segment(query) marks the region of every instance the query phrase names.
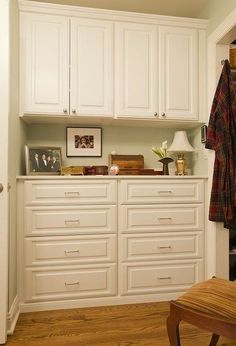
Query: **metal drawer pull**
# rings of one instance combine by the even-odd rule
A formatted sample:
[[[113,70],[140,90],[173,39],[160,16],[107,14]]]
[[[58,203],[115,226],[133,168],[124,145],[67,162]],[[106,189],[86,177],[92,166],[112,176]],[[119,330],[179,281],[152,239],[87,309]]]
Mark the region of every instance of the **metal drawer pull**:
[[[80,282],[68,283],[65,282],[65,286],[73,286],[78,285],[76,286],[80,285]]]
[[[167,191],[156,191],[160,194],[171,194],[174,192],[170,190],[165,190]]]
[[[156,246],[160,249],[170,249],[173,247],[169,245],[170,246]]]
[[[65,197],[77,197],[81,194],[79,192],[65,192]]]
[[[76,220],[66,220],[63,222],[67,225],[75,224],[79,224],[80,221],[78,219]]]
[[[172,278],[169,276],[167,277],[157,277],[158,280],[167,280]]]
[[[161,217],[157,219],[160,221],[172,221],[172,218],[170,217]]]
[[[78,255],[80,251],[78,250],[73,250],[69,251],[65,250],[64,252],[65,254],[78,253]]]

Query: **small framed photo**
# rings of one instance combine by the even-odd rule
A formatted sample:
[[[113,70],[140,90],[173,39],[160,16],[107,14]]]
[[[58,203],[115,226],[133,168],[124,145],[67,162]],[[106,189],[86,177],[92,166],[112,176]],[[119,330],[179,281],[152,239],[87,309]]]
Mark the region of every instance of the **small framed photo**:
[[[66,131],[66,153],[67,157],[102,157],[102,128],[98,127],[67,127]]]
[[[25,149],[26,175],[48,175],[52,174],[56,175],[60,174],[62,162],[61,157],[61,147],[32,146],[27,146],[26,144]]]

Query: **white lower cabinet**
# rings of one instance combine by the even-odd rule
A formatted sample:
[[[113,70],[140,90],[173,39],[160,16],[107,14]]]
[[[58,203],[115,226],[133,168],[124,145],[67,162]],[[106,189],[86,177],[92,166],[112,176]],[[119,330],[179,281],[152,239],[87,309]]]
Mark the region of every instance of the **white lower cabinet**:
[[[140,295],[161,294],[171,292],[182,292],[204,278],[204,263],[203,259],[204,253],[204,205],[203,201],[204,191],[204,185],[203,180],[159,180],[155,179],[143,180],[133,180],[120,181],[119,198],[119,227],[118,231],[120,235],[119,242],[119,253],[120,261],[119,266],[121,295]]]
[[[171,261],[165,263],[161,262],[128,263],[122,264],[122,276],[123,280],[122,284],[122,294],[141,294],[181,291],[185,290],[202,278],[201,270],[202,265],[202,261],[190,260],[192,261],[179,261],[178,263]]]
[[[57,179],[36,179],[19,181],[18,186],[19,249],[19,282],[20,300],[23,305],[38,303],[66,301],[71,300],[92,299],[113,296],[117,296],[117,211],[116,198],[117,182],[110,180],[83,180]]]
[[[110,235],[71,236],[37,237],[25,237],[24,241],[25,266],[44,265],[56,265],[73,264],[94,263],[94,261],[111,262],[116,262],[117,255],[116,234]]]
[[[173,299],[195,283],[204,279],[204,179],[189,178],[139,177],[96,177],[89,179],[82,177],[73,178],[57,177],[36,177],[18,178],[18,289],[21,311],[30,311],[70,307],[91,306],[166,300]]]
[[[115,264],[99,264],[101,265],[95,264],[96,265],[84,266],[43,267],[35,268],[26,268],[24,275],[24,295],[25,301],[39,301],[63,299],[76,298],[89,298],[115,295],[117,283],[116,266]]]

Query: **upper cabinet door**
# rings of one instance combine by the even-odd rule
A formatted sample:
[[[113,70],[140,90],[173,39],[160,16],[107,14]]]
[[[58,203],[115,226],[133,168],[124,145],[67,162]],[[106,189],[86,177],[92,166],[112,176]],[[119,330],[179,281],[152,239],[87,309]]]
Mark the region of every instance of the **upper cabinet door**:
[[[159,27],[159,36],[160,48],[159,46],[160,58],[159,73],[160,77],[159,92],[159,109],[160,117],[170,119],[193,120],[198,120],[198,35],[197,30],[193,29],[172,27]]]
[[[33,113],[38,114],[44,113],[49,114],[67,114],[69,111],[69,19],[65,17],[51,15],[27,13],[21,14],[21,72],[21,84],[20,88],[21,94],[21,114]]]
[[[157,114],[158,110],[157,105],[157,68],[158,64],[157,55],[157,26],[153,25],[130,23],[116,23],[115,44],[115,56],[117,60],[115,62],[115,103],[115,115],[118,117],[129,116],[133,118],[154,118]]]
[[[71,113],[79,115],[94,115],[113,116],[113,24],[102,20],[84,19],[71,19]]]

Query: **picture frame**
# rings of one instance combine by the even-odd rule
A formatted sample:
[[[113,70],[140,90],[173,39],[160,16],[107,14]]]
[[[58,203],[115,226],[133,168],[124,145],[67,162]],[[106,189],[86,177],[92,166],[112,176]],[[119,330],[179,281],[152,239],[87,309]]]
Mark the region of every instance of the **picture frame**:
[[[66,157],[102,157],[102,127],[66,127]]]
[[[61,170],[62,162],[61,147],[45,146],[31,146],[25,145],[25,157],[26,171],[26,175],[59,175]]]

